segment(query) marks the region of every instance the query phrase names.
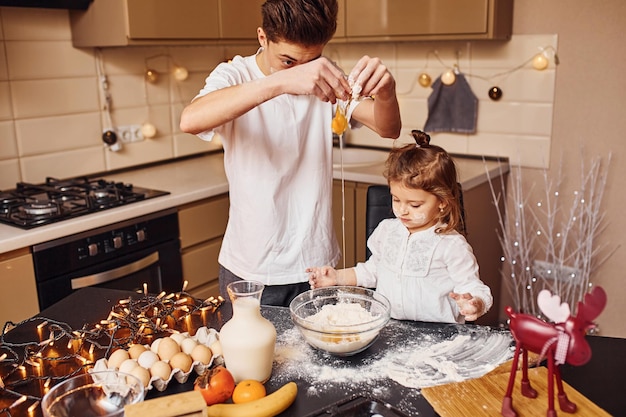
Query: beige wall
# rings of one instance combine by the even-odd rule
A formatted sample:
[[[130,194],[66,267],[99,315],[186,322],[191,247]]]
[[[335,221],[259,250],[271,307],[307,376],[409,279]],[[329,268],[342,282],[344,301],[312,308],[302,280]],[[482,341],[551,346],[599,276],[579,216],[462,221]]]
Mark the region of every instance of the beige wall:
[[[584,0],[516,0],[514,15],[514,34],[557,33],[559,37],[559,53],[562,63],[559,67],[556,81],[550,167],[549,175],[557,176],[560,168],[563,173],[563,189],[573,193],[581,182],[580,149],[583,144],[586,157],[606,157],[611,151],[612,157],[604,201],[607,228],[603,232],[598,244],[618,249],[590,278],[593,283],[604,287],[608,294],[608,305],[598,321],[602,335],[626,337],[626,308],[622,300],[626,299],[626,287],[625,283],[626,259],[624,240],[626,221],[623,211],[626,204],[626,195],[622,190],[626,173],[626,119],[624,110],[626,95],[624,32],[626,25],[626,2],[619,0],[588,1]],[[543,184],[541,170],[525,169],[523,173],[525,187],[528,191],[535,184]]]
[[[607,229],[601,237],[608,245],[621,246],[625,220],[621,214],[625,197],[617,190],[624,173],[624,125],[623,104],[626,98],[623,71],[626,51],[622,44],[623,28],[626,24],[626,4],[621,0],[590,2],[586,0],[517,0],[514,14],[514,38],[512,42],[464,42],[373,44],[354,47],[330,45],[327,53],[347,69],[361,53],[381,56],[397,78],[405,131],[423,126],[427,114],[425,106],[429,91],[414,84],[415,76],[426,67],[433,80],[444,67],[429,51],[436,49],[447,66],[458,60],[461,72],[486,76],[511,69],[547,43],[558,47],[561,65],[542,72],[525,68],[504,79],[484,80],[472,78],[472,87],[480,101],[478,135],[439,135],[437,140],[453,152],[476,154],[519,156],[526,166],[550,166],[549,175],[557,175],[562,163],[564,189],[574,190],[580,182],[579,143],[585,143],[588,155],[605,155],[612,150],[613,158],[605,199]],[[66,177],[103,171],[181,156],[210,149],[209,145],[178,131],[178,117],[182,108],[203,84],[203,79],[218,62],[237,53],[248,53],[257,48],[185,47],[139,47],[103,49],[102,56],[113,99],[113,120],[115,125],[140,124],[147,120],[156,125],[159,133],[156,138],[126,145],[122,151],[114,153],[104,149],[99,135],[107,125],[96,69],[96,50],[72,48],[68,12],[59,10],[0,7],[0,189],[12,188],[17,180],[39,182],[47,175]],[[620,272],[626,269],[622,247],[596,271],[591,281],[605,287],[609,294],[609,305],[599,321],[603,335],[626,337],[626,329],[621,320],[626,311],[621,302],[626,295]],[[524,167],[523,176],[526,190],[542,183],[542,170]],[[175,61],[190,69],[190,79],[178,83],[167,73]],[[485,88],[492,82],[502,85],[505,95],[500,103],[487,99]],[[156,84],[145,84],[143,74],[148,65],[160,71],[163,75]],[[355,143],[379,145],[378,139],[361,134],[349,139]]]

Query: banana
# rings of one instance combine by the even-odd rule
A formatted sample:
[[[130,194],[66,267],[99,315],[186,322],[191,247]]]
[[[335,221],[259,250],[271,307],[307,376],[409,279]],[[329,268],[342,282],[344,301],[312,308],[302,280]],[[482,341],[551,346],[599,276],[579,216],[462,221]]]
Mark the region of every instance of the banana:
[[[235,404],[224,404],[226,403],[212,405],[207,408],[207,417],[272,417],[277,415],[285,410],[295,401],[297,394],[297,386],[295,382],[288,382],[276,391],[262,398],[245,403]]]

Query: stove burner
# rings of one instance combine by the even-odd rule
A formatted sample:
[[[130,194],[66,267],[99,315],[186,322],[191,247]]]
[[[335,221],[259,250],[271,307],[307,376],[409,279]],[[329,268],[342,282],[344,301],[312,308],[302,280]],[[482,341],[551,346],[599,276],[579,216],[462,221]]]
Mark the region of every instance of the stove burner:
[[[48,202],[39,203],[38,201],[33,203],[28,203],[23,206],[23,212],[27,214],[33,216],[44,216],[57,214],[60,210],[58,205]]]
[[[167,192],[136,187],[131,184],[109,181],[102,179],[89,179],[84,177],[65,180],[49,178],[42,184],[18,183],[15,189],[6,191],[0,191],[0,222],[26,229],[76,217],[168,194]]]

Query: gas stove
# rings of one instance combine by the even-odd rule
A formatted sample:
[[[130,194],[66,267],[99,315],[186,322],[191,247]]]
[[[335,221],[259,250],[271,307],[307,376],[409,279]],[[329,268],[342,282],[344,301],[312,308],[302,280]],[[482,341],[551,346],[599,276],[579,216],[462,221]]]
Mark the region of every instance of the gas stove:
[[[124,183],[84,177],[65,180],[47,178],[43,184],[17,183],[15,189],[0,192],[0,222],[24,229],[28,229],[93,213],[152,198],[169,194],[169,192],[143,188]]]

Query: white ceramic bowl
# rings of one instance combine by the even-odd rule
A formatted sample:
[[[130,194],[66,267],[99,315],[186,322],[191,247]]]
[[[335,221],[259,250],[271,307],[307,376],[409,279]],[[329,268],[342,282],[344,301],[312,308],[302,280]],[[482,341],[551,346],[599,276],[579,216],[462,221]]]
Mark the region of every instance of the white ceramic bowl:
[[[75,375],[55,385],[44,396],[41,404],[44,417],[58,417],[75,416],[88,417],[92,416],[123,417],[125,406],[143,401],[145,394],[144,385],[137,377],[113,370]]]
[[[336,286],[310,290],[299,295],[290,303],[290,311],[292,320],[307,342],[313,347],[337,356],[350,356],[365,350],[374,343],[380,331],[387,323],[390,317],[390,304],[386,297],[372,290],[360,287],[346,286]]]

